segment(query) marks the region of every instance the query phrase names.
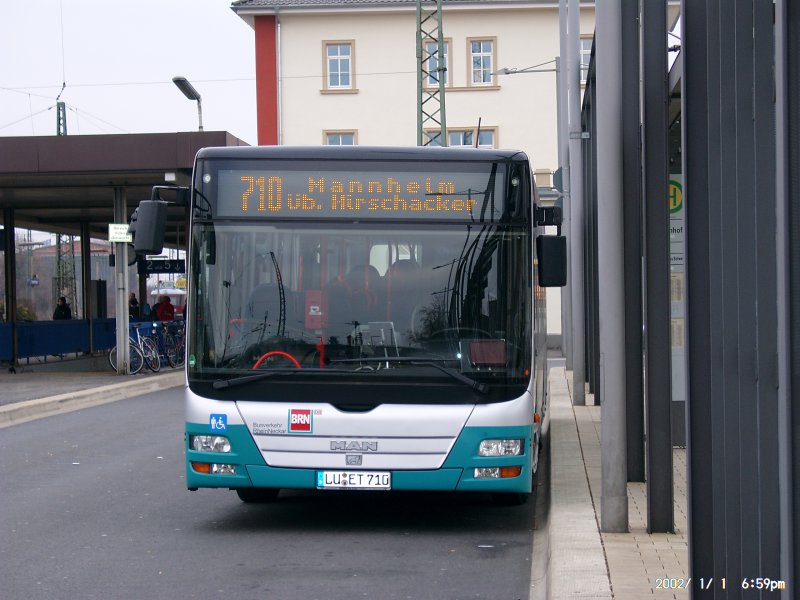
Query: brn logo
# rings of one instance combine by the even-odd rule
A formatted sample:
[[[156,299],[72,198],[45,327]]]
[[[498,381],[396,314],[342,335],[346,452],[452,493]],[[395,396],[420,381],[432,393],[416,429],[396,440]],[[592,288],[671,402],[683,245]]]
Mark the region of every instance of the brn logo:
[[[289,433],[312,433],[312,411],[307,409],[290,409],[289,414]]]

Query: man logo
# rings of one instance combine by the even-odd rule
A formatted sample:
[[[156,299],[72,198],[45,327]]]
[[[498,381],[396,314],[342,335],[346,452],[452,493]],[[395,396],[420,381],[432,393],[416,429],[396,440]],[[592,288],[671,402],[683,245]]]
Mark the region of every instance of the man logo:
[[[347,441],[343,440],[341,441],[330,441],[330,447],[331,451],[338,452],[378,452],[378,441],[353,441],[355,440]]]
[[[311,410],[303,409],[290,409],[289,414],[289,433],[312,433],[312,414]]]

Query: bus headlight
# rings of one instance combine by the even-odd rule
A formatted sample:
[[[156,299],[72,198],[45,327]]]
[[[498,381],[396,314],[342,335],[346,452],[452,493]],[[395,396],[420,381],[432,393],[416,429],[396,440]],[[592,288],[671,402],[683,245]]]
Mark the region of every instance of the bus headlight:
[[[522,466],[509,466],[507,467],[480,467],[474,469],[474,477],[477,479],[486,479],[488,478],[493,479],[518,477],[522,471]]]
[[[191,435],[189,439],[189,445],[192,450],[208,452],[214,452],[227,453],[231,452],[230,442],[227,437],[211,435]]]
[[[481,441],[478,452],[479,456],[490,456],[494,457],[501,456],[513,456],[522,454],[523,444],[523,440],[519,439],[490,439]]]
[[[195,462],[191,462],[192,469],[198,473],[214,475],[236,475],[236,465],[230,464],[207,463]]]

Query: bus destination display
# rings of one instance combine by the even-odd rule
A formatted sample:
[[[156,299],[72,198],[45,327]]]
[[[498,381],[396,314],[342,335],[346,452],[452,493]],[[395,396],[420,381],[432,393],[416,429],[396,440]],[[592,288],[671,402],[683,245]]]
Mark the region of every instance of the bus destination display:
[[[387,172],[336,172],[219,170],[216,217],[334,217],[368,219],[401,218],[447,220],[497,220],[500,215],[500,175],[491,176],[490,172],[431,173]]]

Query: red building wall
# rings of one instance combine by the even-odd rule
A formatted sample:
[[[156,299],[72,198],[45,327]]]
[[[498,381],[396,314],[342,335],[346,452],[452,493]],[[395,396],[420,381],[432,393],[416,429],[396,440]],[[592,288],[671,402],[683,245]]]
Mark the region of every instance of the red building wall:
[[[257,16],[254,21],[255,25],[255,30],[257,123],[258,145],[278,145],[278,97],[277,74],[277,48],[276,21],[274,16]]]

